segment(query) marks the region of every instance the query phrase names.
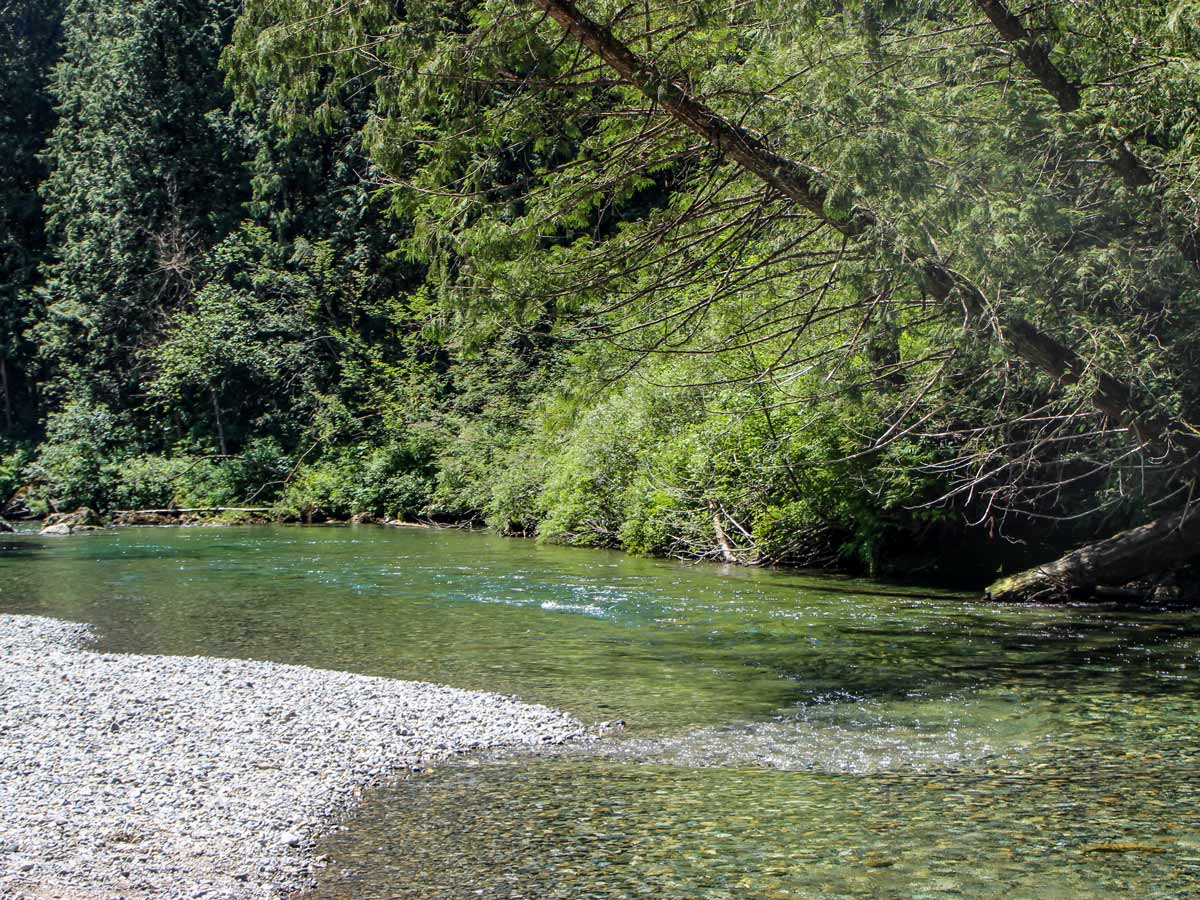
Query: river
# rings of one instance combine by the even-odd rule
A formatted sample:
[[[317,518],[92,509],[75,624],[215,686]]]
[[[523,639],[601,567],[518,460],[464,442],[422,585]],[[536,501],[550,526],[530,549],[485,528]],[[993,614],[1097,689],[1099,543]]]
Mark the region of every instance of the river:
[[[1200,616],[1179,611],[994,607],[960,595],[797,574],[683,565],[453,531],[282,527],[205,529],[125,529],[58,540],[26,535],[0,540],[0,612],[40,614],[95,624],[105,651],[262,659],[498,691],[562,708],[589,722],[620,722],[597,747],[538,758],[502,755],[461,760],[376,791],[320,850],[329,858],[313,897],[364,900],[467,898],[906,898],[1180,898],[1200,896]]]

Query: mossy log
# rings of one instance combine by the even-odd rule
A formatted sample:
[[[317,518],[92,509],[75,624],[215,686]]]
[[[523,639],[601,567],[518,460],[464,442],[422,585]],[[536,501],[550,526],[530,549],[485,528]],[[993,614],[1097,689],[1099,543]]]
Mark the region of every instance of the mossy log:
[[[1077,549],[1057,560],[996,581],[986,591],[987,599],[1005,602],[1051,602],[1072,599],[1092,599],[1103,589],[1120,587],[1173,569],[1200,558],[1200,504],[1194,504],[1149,523]]]

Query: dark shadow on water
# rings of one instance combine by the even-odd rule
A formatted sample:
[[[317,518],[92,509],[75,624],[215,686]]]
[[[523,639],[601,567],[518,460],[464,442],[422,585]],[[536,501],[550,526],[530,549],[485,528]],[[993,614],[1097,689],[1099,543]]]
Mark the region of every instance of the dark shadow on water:
[[[3,554],[7,557],[22,556],[30,557],[36,555],[42,545],[36,542],[27,540],[6,540],[0,540],[0,554]]]

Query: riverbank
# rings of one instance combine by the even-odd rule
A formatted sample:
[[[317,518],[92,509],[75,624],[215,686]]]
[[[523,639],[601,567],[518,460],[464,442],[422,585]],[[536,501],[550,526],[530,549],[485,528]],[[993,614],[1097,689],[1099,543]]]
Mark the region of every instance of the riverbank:
[[[916,563],[907,578],[874,576],[873,581],[897,590],[930,589],[974,593],[991,602],[1051,604],[1080,603],[1114,604],[1139,609],[1190,608],[1200,607],[1200,567],[1185,566],[1127,582],[1119,578],[1115,584],[1082,584],[1070,589],[1044,589],[1043,580],[1066,584],[1060,577],[1092,551],[1083,548],[1058,561],[995,580],[995,573],[1005,571],[1004,567],[995,568],[993,560],[965,555],[971,573],[953,576],[944,571],[936,578]],[[209,527],[285,525],[376,526],[390,528],[476,530],[473,522],[412,521],[356,515],[348,519],[309,516],[305,518],[280,514],[270,508],[223,508],[114,511],[107,519],[84,507],[72,513],[57,513],[42,519],[26,517],[16,529],[0,518],[0,533],[29,532],[31,523],[42,524],[40,535],[60,537],[77,533],[103,531],[105,527]],[[699,557],[689,559],[655,554],[633,554],[618,548],[611,548],[628,555],[719,565],[813,574],[829,578],[854,578],[853,573],[836,568],[805,568],[736,559],[724,560]],[[1162,534],[1162,526],[1144,526],[1091,547],[1118,561],[1130,556],[1137,547],[1138,534]],[[1191,533],[1171,534],[1164,538],[1186,548]],[[505,533],[506,538],[529,539],[528,535]]]
[[[16,527],[6,519],[0,517],[0,533],[38,530],[44,534],[62,536],[81,531],[93,531],[108,527],[166,527],[276,525],[370,525],[405,528],[447,528],[472,529],[471,522],[418,522],[361,515],[341,519],[285,514],[271,508],[216,507],[204,508],[137,510],[117,510],[103,516],[85,507],[70,513],[56,513],[41,517],[29,515],[13,519],[20,527]]]
[[[273,900],[309,886],[321,863],[311,848],[358,801],[363,787],[434,760],[474,750],[505,746],[539,747],[587,737],[582,724],[566,714],[499,695],[295,666],[227,659],[100,654],[87,649],[89,627],[40,617],[0,615],[0,809],[0,897],[221,898],[225,900]]]

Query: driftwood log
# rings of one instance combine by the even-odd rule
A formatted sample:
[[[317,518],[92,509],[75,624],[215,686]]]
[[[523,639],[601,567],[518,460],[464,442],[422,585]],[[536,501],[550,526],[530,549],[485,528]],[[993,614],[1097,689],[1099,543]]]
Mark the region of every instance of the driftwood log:
[[[719,547],[722,561],[729,564],[737,564],[739,560],[736,551],[723,526],[720,506],[714,499],[707,500],[707,506],[712,516],[712,521],[716,539]]]
[[[1054,561],[996,581],[986,591],[987,599],[1005,602],[1053,602],[1068,599],[1093,599],[1105,588],[1118,588],[1159,573],[1165,572],[1200,558],[1200,502],[1144,525],[1117,534],[1109,538],[1080,548]]]
[[[270,508],[247,508],[225,507],[213,507],[209,508],[178,508],[127,510],[114,510],[112,514],[118,516],[141,515],[150,515],[173,516],[191,514],[251,513],[267,514],[274,511]]]

